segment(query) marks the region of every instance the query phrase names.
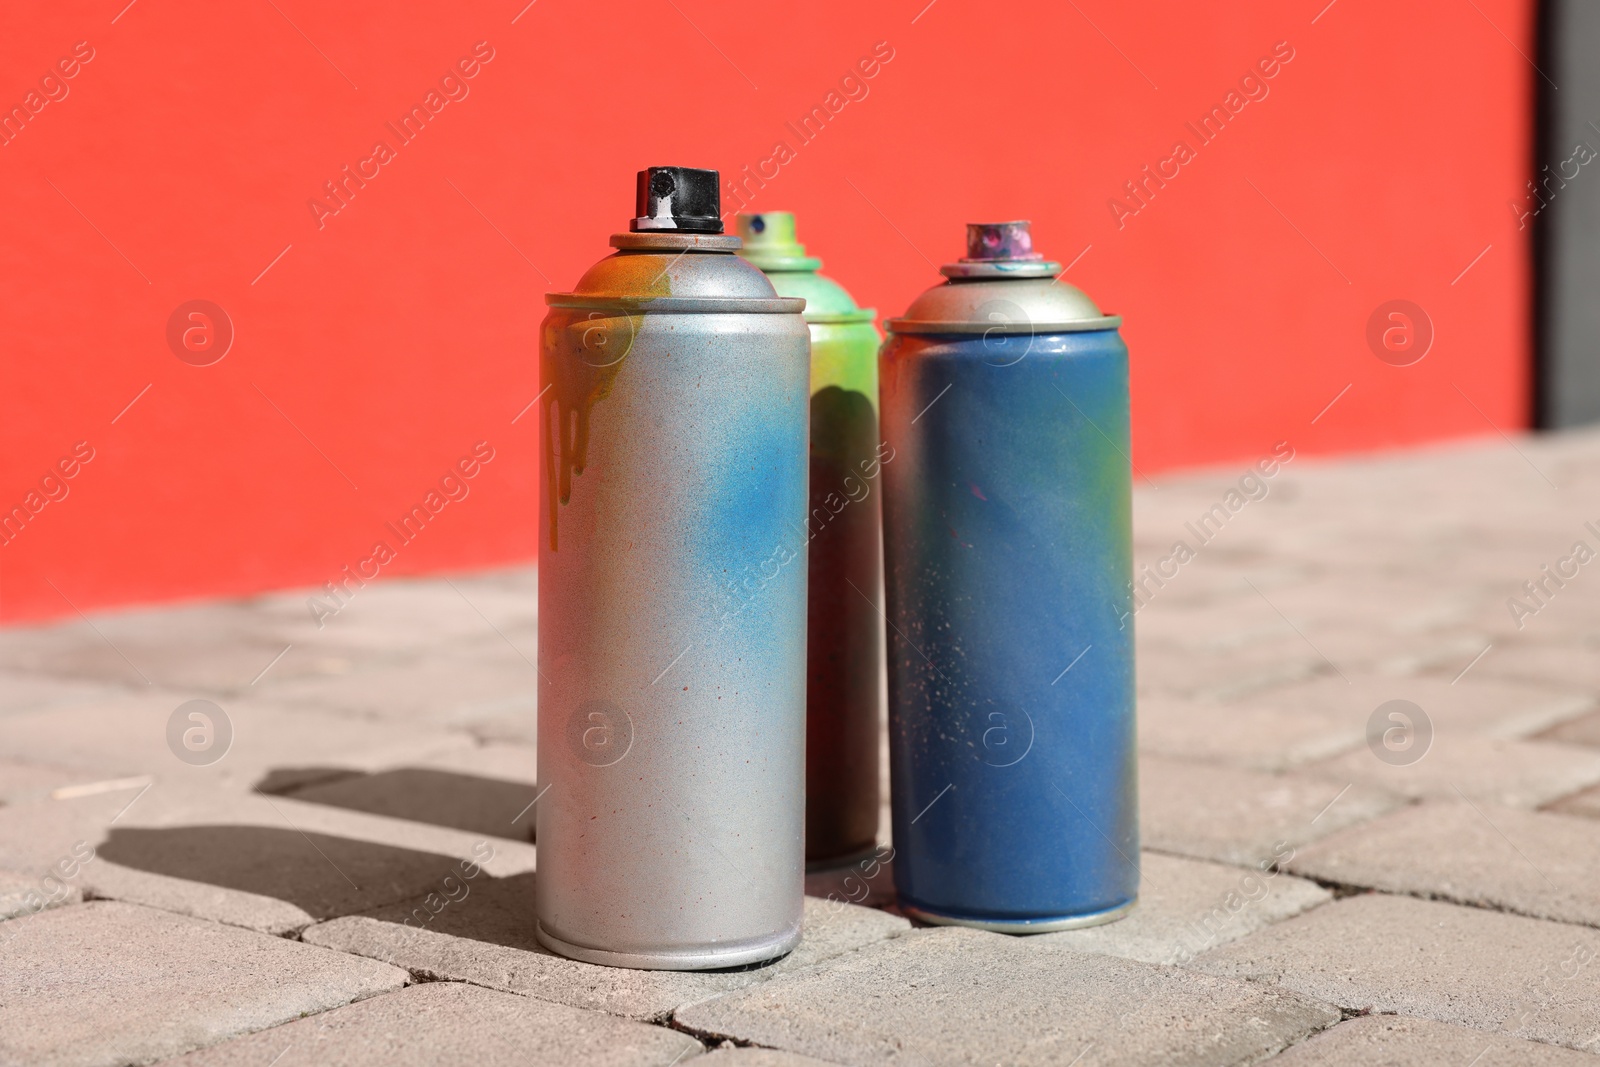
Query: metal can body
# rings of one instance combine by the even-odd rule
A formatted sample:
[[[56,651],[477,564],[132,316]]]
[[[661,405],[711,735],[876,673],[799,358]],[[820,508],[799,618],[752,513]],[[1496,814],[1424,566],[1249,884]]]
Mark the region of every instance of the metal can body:
[[[707,969],[767,960],[790,950],[799,939],[802,896],[806,578],[801,538],[807,494],[808,340],[798,301],[778,300],[756,270],[731,255],[690,254],[696,246],[737,239],[621,235],[633,243],[587,274],[576,295],[554,296],[542,333],[542,418],[539,757],[537,932],[546,947],[588,962],[644,968]]]
[[[849,323],[811,322],[813,361],[811,408],[810,495],[807,525],[809,541],[806,845],[808,867],[820,869],[851,863],[876,848],[881,801],[879,783],[880,690],[883,658],[881,601],[880,471],[876,372],[877,332],[870,321]],[[860,371],[863,362],[873,370],[868,381]],[[830,363],[844,373],[828,373]]]
[[[806,857],[808,870],[821,871],[853,863],[876,849],[881,801],[879,774],[883,632],[881,600],[882,564],[879,473],[882,463],[878,418],[878,351],[880,339],[872,309],[861,309],[841,286],[819,272],[822,263],[796,241],[794,216],[786,211],[738,215],[738,232],[745,244],[741,256],[762,269],[780,295],[804,298],[811,340],[810,497],[805,527],[808,550]]]
[[[1089,926],[1125,915],[1138,896],[1134,642],[1128,588],[1131,577],[1131,495],[1127,350],[1114,327],[1030,333],[1025,300],[993,296],[1008,291],[997,280],[985,301],[974,296],[980,314],[1021,332],[906,332],[894,321],[881,360],[883,431],[896,456],[883,470],[889,642],[889,727],[896,885],[903,909],[924,920],[1021,933]]]

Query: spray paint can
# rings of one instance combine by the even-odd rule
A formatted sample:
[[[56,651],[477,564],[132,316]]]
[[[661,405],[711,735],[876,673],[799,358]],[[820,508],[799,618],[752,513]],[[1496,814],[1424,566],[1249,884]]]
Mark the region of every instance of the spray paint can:
[[[736,226],[744,245],[742,256],[765,272],[779,295],[806,299],[805,319],[811,335],[810,498],[805,530],[808,547],[808,607],[806,853],[808,870],[823,870],[856,862],[876,849],[880,807],[879,768],[880,689],[882,668],[881,531],[878,478],[883,460],[878,432],[878,333],[873,309],[861,309],[839,284],[818,273],[822,263],[797,242],[794,216],[786,211],[737,215]]]
[[[880,363],[884,434],[897,456],[883,471],[889,646],[889,727],[896,888],[904,911],[926,921],[1017,933],[1065,929],[1111,921],[1131,909],[1138,894],[1134,658],[1131,606],[1131,492],[1127,350],[1117,331],[1120,317],[1104,315],[1084,293],[1053,278],[1062,268],[1034,253],[1027,222],[969,225],[967,258],[941,268],[948,281],[921,294],[902,318],[890,321]]]
[[[763,961],[789,952],[799,940],[802,905],[806,577],[799,535],[806,508],[809,354],[802,299],[779,297],[760,270],[736,257],[740,239],[722,233],[716,171],[656,166],[639,174],[637,218],[610,242],[617,252],[589,269],[572,292],[550,294],[541,336],[540,672],[537,938],[555,952],[592,963],[655,969],[706,970]]]

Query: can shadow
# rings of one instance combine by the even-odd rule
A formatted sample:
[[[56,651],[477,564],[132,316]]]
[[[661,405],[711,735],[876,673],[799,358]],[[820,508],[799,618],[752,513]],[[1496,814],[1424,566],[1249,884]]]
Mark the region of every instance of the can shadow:
[[[288,796],[304,801],[520,841],[534,840],[533,802],[539,793],[534,784],[420,767],[404,767],[371,773],[311,767],[272,768],[254,787],[260,792]]]
[[[893,859],[888,859],[875,864],[860,863],[817,871],[808,871],[805,877],[805,892],[808,896],[882,910],[891,910],[897,901],[893,878]]]
[[[535,904],[536,876],[533,871],[501,878],[480,877],[462,882],[467,895],[457,900],[438,895],[431,902],[425,897],[408,899],[374,913],[371,917],[380,921],[403,923],[434,933],[546,955],[553,955],[537,942],[535,931]]]
[[[236,825],[201,825],[169,828],[113,828],[96,850],[96,866],[91,870],[97,895],[137,902],[148,895],[148,887],[132,884],[123,868],[280,900],[298,907],[318,921],[367,910],[428,892],[463,862],[458,857],[289,828]]]
[[[317,922],[358,914],[373,921],[548,957],[557,955],[538,943],[535,931],[536,873],[527,872],[496,878],[462,858],[312,832],[243,825],[204,825],[168,828],[114,828],[96,851],[94,895],[213,917],[218,901],[209,894],[198,897],[138,879],[137,871],[277,900],[299,907]],[[775,961],[724,969],[727,973],[760,970],[779,963]]]

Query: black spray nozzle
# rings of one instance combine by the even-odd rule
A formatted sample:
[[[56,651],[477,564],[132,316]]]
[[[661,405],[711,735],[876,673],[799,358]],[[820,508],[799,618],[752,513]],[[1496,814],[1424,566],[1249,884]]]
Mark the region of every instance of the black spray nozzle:
[[[638,172],[636,192],[636,216],[629,225],[631,231],[677,231],[718,234],[723,232],[720,208],[719,174],[714,170],[680,167],[651,167]]]

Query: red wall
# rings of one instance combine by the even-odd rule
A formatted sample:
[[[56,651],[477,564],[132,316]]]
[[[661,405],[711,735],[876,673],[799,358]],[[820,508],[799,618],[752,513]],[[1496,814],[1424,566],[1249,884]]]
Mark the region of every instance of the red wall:
[[[1527,1],[1246,0],[1230,5],[927,1],[771,5],[719,0],[475,0],[471,3],[143,0],[55,1],[8,8],[0,48],[0,105],[18,105],[80,40],[94,53],[0,152],[6,227],[0,246],[0,508],[21,504],[78,441],[94,454],[0,553],[0,618],[39,619],[97,606],[320,584],[368,555],[387,528],[482,440],[495,456],[384,571],[387,575],[530,559],[535,555],[536,417],[511,422],[537,392],[534,352],[544,290],[569,286],[630,216],[634,170],[654,163],[757,168],[783,139],[792,153],[753,204],[801,212],[802,237],[862,302],[896,314],[958,253],[966,219],[1030,216],[1045,253],[1076,264],[1068,277],[1125,318],[1134,364],[1135,463],[1145,471],[1250,457],[1287,438],[1303,453],[1366,449],[1523,425],[1529,387],[1527,246],[1507,206],[1525,182],[1531,110],[1531,4]],[[1147,164],[1156,167],[1194,122],[1285,40],[1294,58],[1136,214],[1118,221],[1108,202]],[[1369,314],[1393,297],[1423,305],[1437,334],[1427,358],[1408,368],[1380,363],[1364,340]],[[168,348],[168,316],[196,298],[225,308],[236,337],[219,363],[189,366]],[[408,145],[387,129],[483,40],[494,56]],[[785,126],[827,98],[880,41],[893,55],[808,145]],[[336,215],[307,203],[383,139],[396,152]]]

